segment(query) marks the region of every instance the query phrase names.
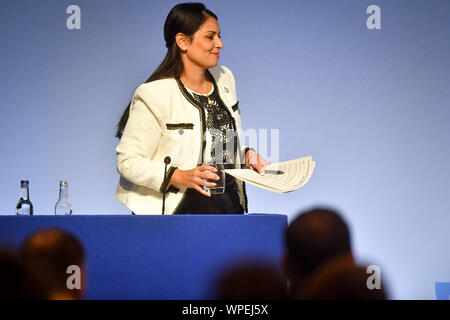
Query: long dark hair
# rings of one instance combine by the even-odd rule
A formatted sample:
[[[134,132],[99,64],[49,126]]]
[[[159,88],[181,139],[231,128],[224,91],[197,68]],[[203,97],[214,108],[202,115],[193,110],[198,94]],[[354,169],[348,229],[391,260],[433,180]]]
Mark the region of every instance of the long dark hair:
[[[217,19],[216,15],[205,7],[204,3],[182,3],[174,6],[169,13],[165,21],[164,28],[164,38],[166,43],[167,51],[166,56],[159,66],[145,82],[146,83],[156,80],[167,78],[175,78],[180,77],[183,70],[183,65],[179,49],[176,43],[175,38],[176,34],[180,32],[192,39],[193,35],[203,23],[208,15]],[[128,120],[131,100],[123,114],[117,126],[116,138],[121,139],[125,126]]]

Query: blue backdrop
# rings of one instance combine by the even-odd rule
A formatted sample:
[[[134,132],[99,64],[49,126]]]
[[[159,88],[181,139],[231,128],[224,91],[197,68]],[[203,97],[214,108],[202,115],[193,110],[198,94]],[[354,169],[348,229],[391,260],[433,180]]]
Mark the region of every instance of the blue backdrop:
[[[393,297],[404,299],[435,299],[435,282],[450,282],[450,240],[449,161],[450,113],[449,64],[450,1],[309,0],[305,1],[204,1],[207,7],[218,15],[224,44],[219,63],[230,68],[235,74],[244,128],[280,129],[280,161],[311,155],[316,162],[316,170],[310,182],[298,191],[281,195],[248,186],[249,210],[256,213],[285,213],[291,221],[298,212],[316,205],[326,205],[340,210],[351,226],[355,251],[361,261],[379,265]],[[15,213],[21,179],[30,179],[31,197],[36,215],[51,214],[58,197],[59,180],[67,178],[74,214],[129,214],[129,210],[113,199],[118,177],[115,154],[115,125],[137,86],[148,78],[164,57],[163,23],[175,1],[159,0],[3,1],[0,11],[1,117],[0,214],[10,215]],[[80,7],[81,29],[69,29],[65,21],[72,15],[65,12],[72,3]],[[377,5],[381,12],[381,29],[369,29],[365,23],[372,14],[365,12],[370,5]]]

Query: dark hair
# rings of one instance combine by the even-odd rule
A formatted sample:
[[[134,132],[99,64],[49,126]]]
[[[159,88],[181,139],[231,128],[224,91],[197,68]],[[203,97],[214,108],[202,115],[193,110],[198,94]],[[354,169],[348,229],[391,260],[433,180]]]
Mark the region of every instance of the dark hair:
[[[288,299],[287,282],[275,266],[267,262],[261,261],[243,261],[238,264],[230,267],[221,273],[216,283],[217,298],[223,300],[271,300]]]
[[[33,270],[36,275],[47,287],[52,292],[57,292],[67,289],[66,285],[67,275],[66,271],[68,266],[77,264],[80,268],[84,265],[85,255],[84,249],[80,241],[73,235],[66,231],[54,228],[50,229],[42,229],[30,235],[21,246],[20,253],[23,262],[33,266]]]
[[[21,261],[17,255],[11,251],[6,249],[0,248],[0,281],[1,285],[0,300],[10,299],[13,300],[28,300],[33,299],[42,300],[47,299],[50,297],[49,293],[43,285],[42,286],[36,277],[35,277],[30,269],[35,266],[27,265]]]
[[[205,7],[203,3],[182,3],[174,6],[169,13],[165,21],[164,28],[164,37],[166,44],[167,52],[165,57],[159,66],[147,80],[146,83],[156,80],[167,78],[176,78],[180,76],[183,70],[183,65],[179,50],[174,37],[180,32],[191,38],[203,23],[208,15],[218,20],[216,15]],[[123,131],[128,120],[131,100],[123,114],[117,126],[116,138],[122,138]]]
[[[314,272],[317,268],[332,258],[351,253],[350,234],[346,223],[337,212],[329,209],[317,208],[301,214],[288,226],[285,236],[286,246],[289,261],[295,269],[295,273],[299,276],[308,276]]]
[[[331,262],[322,267],[312,276],[310,280],[306,282],[295,298],[302,300],[384,300],[389,299],[385,287],[374,290],[367,287],[367,267],[354,265],[347,262]]]

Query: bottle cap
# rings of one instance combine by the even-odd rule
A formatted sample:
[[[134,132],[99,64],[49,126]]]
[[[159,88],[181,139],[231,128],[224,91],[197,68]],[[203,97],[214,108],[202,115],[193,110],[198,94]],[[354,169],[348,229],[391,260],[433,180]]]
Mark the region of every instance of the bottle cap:
[[[68,185],[68,184],[67,180],[61,180],[60,182],[60,186],[67,187]]]
[[[21,185],[28,185],[29,184],[29,180],[21,180]]]

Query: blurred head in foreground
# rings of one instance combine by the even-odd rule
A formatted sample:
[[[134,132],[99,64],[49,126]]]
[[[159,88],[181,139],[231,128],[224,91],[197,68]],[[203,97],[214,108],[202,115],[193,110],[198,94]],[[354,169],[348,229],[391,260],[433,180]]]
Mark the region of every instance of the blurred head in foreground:
[[[48,293],[33,276],[26,266],[24,265],[14,253],[0,248],[0,281],[1,285],[0,300],[10,299],[15,300],[43,300],[48,298]]]
[[[301,289],[294,298],[302,300],[387,300],[387,295],[383,285],[377,288],[368,285],[370,275],[367,271],[367,267],[355,265],[344,258],[336,258],[320,267],[303,285]]]
[[[298,291],[304,281],[314,273],[320,266],[334,258],[342,256],[352,264],[354,263],[351,247],[350,233],[346,223],[337,212],[329,209],[318,208],[299,214],[295,219],[288,227],[285,234],[285,246],[286,254],[282,263],[284,272],[289,279],[290,291],[293,294]]]
[[[65,231],[57,229],[45,229],[37,232],[28,237],[22,246],[20,253],[23,262],[27,265],[42,284],[47,287],[50,293],[49,299],[56,300],[75,300],[83,298],[85,287],[85,274],[84,270],[85,255],[83,247],[79,240],[71,234]]]
[[[229,269],[221,275],[217,285],[218,295],[218,299],[229,300],[278,300],[287,298],[287,290],[286,281],[275,267],[265,263],[257,262],[244,262]]]

